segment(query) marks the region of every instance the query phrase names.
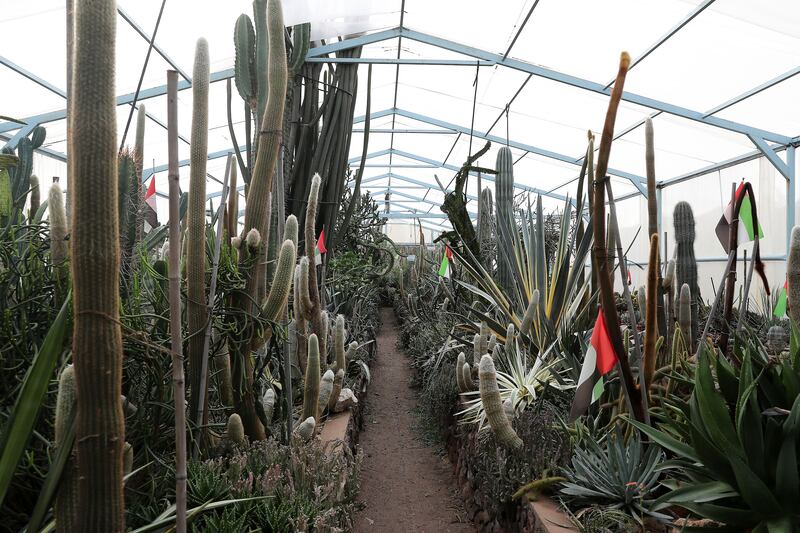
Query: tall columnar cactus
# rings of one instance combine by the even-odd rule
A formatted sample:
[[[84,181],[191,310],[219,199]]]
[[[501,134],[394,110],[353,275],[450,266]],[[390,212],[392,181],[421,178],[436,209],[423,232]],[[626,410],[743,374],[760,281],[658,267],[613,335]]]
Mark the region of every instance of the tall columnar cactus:
[[[304,396],[303,409],[301,419],[305,420],[309,417],[318,417],[317,409],[319,400],[320,378],[320,355],[319,344],[317,335],[312,333],[308,338],[308,353],[307,364],[304,383]]]
[[[462,380],[464,388],[464,392],[474,391],[474,385],[471,366],[465,361],[461,367]]]
[[[655,156],[653,123],[651,119],[647,118],[645,124],[646,171],[648,196],[647,200],[648,212],[648,235],[659,234],[658,219],[658,199],[656,187]],[[658,285],[656,292],[657,302],[657,323],[659,330],[662,335],[666,334],[667,330],[667,322],[666,311],[664,303],[664,288],[662,287],[661,270],[660,264],[657,271]]]
[[[649,394],[650,387],[655,373],[657,357],[657,350],[656,345],[659,335],[657,316],[658,311],[657,307],[659,282],[659,239],[657,234],[652,234],[650,241],[650,251],[648,265],[647,292],[645,311],[645,330],[643,371],[644,390]]]
[[[269,82],[266,86],[266,104],[262,113],[258,113],[258,139],[255,160],[250,177],[243,231],[244,235],[256,228],[261,236],[268,236],[271,213],[270,193],[272,189],[282,131],[286,88],[288,74],[287,70],[282,9],[280,0],[268,0],[266,10],[266,34],[268,46],[262,47],[263,54],[269,54],[265,69]],[[253,383],[254,368],[250,352],[258,347],[260,337],[254,334],[250,339],[230,339],[235,341],[231,354],[233,382],[241,384],[234,389],[234,402],[236,411],[240,414],[247,434],[253,440],[264,440],[266,434],[256,411],[256,398]],[[264,268],[265,246],[261,246],[253,253],[239,253],[239,262],[245,281],[245,289],[237,294],[234,305],[239,311],[237,315],[237,331],[257,331],[249,322],[254,310],[254,306],[263,303],[258,298],[260,286],[264,283]],[[258,16],[259,5],[263,6],[263,0],[258,0],[255,7]]]
[[[206,297],[206,173],[208,154],[208,106],[209,84],[209,54],[207,40],[199,38],[196,45],[192,85],[192,128],[191,133],[189,202],[187,214],[187,245],[186,262],[187,296],[186,311],[188,331],[189,386],[190,390],[189,412],[192,421],[197,425],[206,425],[208,409],[204,409],[202,420],[197,420],[198,408],[201,397],[207,397],[207,390],[200,390],[202,364],[204,347],[204,334],[208,317],[208,311]]]
[[[28,216],[28,220],[31,221],[33,220],[40,206],[40,193],[41,195],[39,179],[36,175],[31,175],[30,180],[31,195],[30,206]]]
[[[800,226],[795,226],[791,232],[790,245],[787,260],[788,307],[788,313],[793,323],[800,328]]]
[[[346,336],[344,315],[339,314],[336,319],[334,333],[334,343],[335,361],[334,370],[336,371],[345,369],[347,364],[345,357],[345,340]]]
[[[332,369],[327,369],[320,380],[319,391],[318,410],[316,416],[318,420],[321,419],[322,415],[329,403],[333,390],[335,375]]]
[[[481,321],[480,326],[480,330],[479,330],[481,337],[481,355],[486,353],[490,353],[488,348],[488,344],[490,333],[488,326],[485,321]]]
[[[237,189],[238,176],[237,165],[232,163],[230,170],[230,190],[225,211],[224,229],[226,234],[230,237],[236,236],[238,229],[238,203],[239,193]]]
[[[514,349],[515,339],[515,327],[513,323],[509,323],[506,332],[505,342],[504,345],[505,353],[507,357],[511,354]]]
[[[494,257],[495,243],[495,222],[494,217],[492,191],[487,187],[481,190],[479,206],[479,221],[477,234],[481,255],[481,261],[484,267],[487,271],[491,272]]]
[[[497,234],[497,278],[499,283],[507,292],[511,292],[514,285],[513,273],[509,261],[509,251],[513,241],[512,234],[516,231],[513,214],[514,192],[513,159],[511,151],[508,147],[501,147],[497,154],[495,183],[496,215],[495,219]]]
[[[329,412],[334,412],[334,410],[340,394],[342,390],[345,373],[344,369],[339,369],[336,373],[334,377],[333,386],[331,394],[328,403],[328,408]]]
[[[72,201],[71,258],[73,285],[73,349],[77,396],[76,442],[80,485],[78,530],[116,532],[125,531],[122,463],[125,438],[124,417],[121,400],[122,364],[122,339],[119,316],[120,303],[119,292],[120,253],[118,237],[117,158],[117,138],[114,72],[115,66],[116,3],[112,0],[81,0],[77,5],[75,20],[74,81],[71,94],[72,125],[70,145],[70,188]]]
[[[459,393],[463,393],[467,391],[463,377],[462,368],[466,361],[466,357],[463,351],[459,352],[455,366],[455,372],[456,382]]]
[[[308,278],[304,275],[302,266],[305,261],[307,269],[307,260],[304,256],[295,267],[294,280],[293,307],[293,312],[295,328],[295,347],[298,363],[303,374],[307,367],[307,321],[304,313],[302,309],[302,288],[303,280]]]
[[[57,531],[77,531],[78,515],[78,483],[77,462],[72,451],[63,471],[59,482],[54,509]],[[69,424],[75,408],[76,395],[74,369],[72,365],[68,365],[62,372],[59,379],[55,418],[55,443],[58,450],[65,445],[66,436],[69,430]]]
[[[497,383],[495,367],[491,356],[485,355],[480,359],[479,372],[479,384],[480,396],[489,425],[500,443],[512,449],[520,449],[523,445],[522,440],[518,437],[504,411]]]
[[[67,238],[67,223],[63,193],[58,183],[53,183],[49,191],[48,202],[51,259],[55,274],[59,302],[67,292],[68,278],[67,258],[69,245]]]
[[[695,223],[692,208],[687,202],[679,202],[675,207],[673,216],[674,220],[676,247],[676,280],[679,287],[686,283],[691,291],[691,330],[688,334],[693,347],[699,334],[698,325],[698,316],[699,308],[698,301],[700,297],[698,282],[697,266],[694,249],[695,231]]]
[[[283,243],[277,261],[277,266],[270,291],[266,300],[262,308],[262,314],[267,320],[274,321],[281,317],[288,301],[288,297],[291,290],[296,258],[296,244],[287,238]]]
[[[683,335],[684,344],[688,353],[694,353],[694,339],[691,335],[692,327],[691,307],[692,297],[691,290],[688,284],[684,283],[681,287],[678,300],[677,311],[677,316],[680,329]]]
[[[145,105],[140,103],[138,108],[133,155],[136,169],[136,206],[137,210],[136,215],[136,231],[135,242],[139,243],[144,233],[144,200],[143,181],[144,155],[144,145],[145,127],[147,118]]]
[[[136,167],[133,153],[124,148],[118,155],[118,191],[119,234],[121,253],[122,272],[127,274],[124,279],[129,278],[134,246],[136,242],[137,218],[140,208],[137,186],[138,180],[136,173]]]
[[[309,194],[304,227],[305,256],[309,262],[314,260],[317,243],[316,238],[315,227],[321,181],[319,174],[314,174]],[[324,329],[319,289],[317,285],[317,277],[315,264],[310,263],[307,276],[308,298],[303,299],[306,317],[311,323],[312,331],[322,338],[323,334],[327,334]]]
[[[473,338],[473,364],[477,365],[480,361],[481,357],[484,355],[482,351],[482,337],[480,333],[476,333]]]

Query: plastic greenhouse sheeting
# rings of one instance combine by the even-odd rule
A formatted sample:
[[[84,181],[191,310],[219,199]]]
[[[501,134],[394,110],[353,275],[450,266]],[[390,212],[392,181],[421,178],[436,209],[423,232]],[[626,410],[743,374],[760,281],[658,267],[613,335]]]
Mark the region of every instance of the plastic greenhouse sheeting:
[[[696,249],[704,279],[720,279],[722,250],[712,230],[730,195],[730,184],[745,178],[754,183],[766,236],[761,249],[766,257],[782,258],[797,199],[787,197],[787,180],[765,157],[757,157],[756,147],[748,135],[682,116],[691,112],[770,133],[779,161],[786,162],[800,132],[800,108],[794,103],[800,84],[800,14],[794,1],[691,0],[510,0],[489,6],[476,0],[283,0],[287,25],[310,22],[315,46],[388,33],[386,39],[364,45],[360,57],[380,62],[372,66],[372,119],[363,189],[373,192],[380,205],[391,191],[391,235],[404,242],[417,239],[416,217],[423,221],[428,241],[449,225],[438,207],[444,196],[434,174],[445,188],[468,156],[492,139],[492,147],[478,163],[493,168],[498,148],[508,141],[514,156],[517,193],[523,196],[544,192],[547,209],[562,209],[565,197],[574,195],[589,130],[599,138],[608,98],[601,90],[614,79],[620,51],[627,50],[634,60],[624,89],[679,111],[676,115],[626,100],[621,103],[609,165],[626,245],[633,241],[631,258],[645,265],[647,237],[640,229],[646,217],[646,202],[634,181],[645,176],[643,120],[654,118],[657,180],[665,184],[660,193],[662,232],[667,232],[667,253],[673,248],[671,212],[678,200],[691,202],[698,224]],[[25,119],[65,109],[65,0],[2,0],[0,12],[0,113]],[[227,125],[225,80],[233,66],[233,25],[239,14],[252,12],[251,1],[167,0],[142,89],[164,86],[166,69],[176,67],[185,82],[190,77],[195,40],[202,35],[209,40],[212,73],[218,74],[210,93],[209,144],[208,193],[220,192],[226,152],[233,147]],[[135,91],[149,43],[161,3],[155,0],[118,0],[117,95]],[[143,99],[149,115],[145,148],[145,176],[155,175],[158,193],[166,195],[166,95]],[[65,176],[66,130],[63,117],[47,121],[47,154],[36,154],[35,171],[41,176]],[[367,88],[367,64],[361,64],[350,155],[351,167],[356,168],[361,156]],[[179,93],[180,159],[187,159],[192,91]],[[244,141],[243,111],[234,89],[233,121],[239,143]],[[771,261],[767,271],[773,284],[783,283],[782,261]],[[19,127],[0,121],[0,140],[12,138]],[[126,103],[117,110],[120,138],[131,107]],[[470,177],[466,193],[473,198],[479,194],[477,177]],[[33,33],[47,36],[46,45],[30,46]],[[633,268],[634,284],[643,281],[644,270]],[[188,167],[181,167],[181,184],[188,187]],[[491,177],[481,176],[481,185],[491,187]],[[671,183],[675,178],[695,174],[693,179]],[[161,197],[158,210],[166,214],[166,200]],[[514,69],[499,63],[519,60]],[[736,164],[730,161],[747,155],[749,160]],[[468,209],[477,211],[477,203],[470,199]],[[553,73],[542,77],[526,70]],[[700,287],[709,296],[713,287]]]

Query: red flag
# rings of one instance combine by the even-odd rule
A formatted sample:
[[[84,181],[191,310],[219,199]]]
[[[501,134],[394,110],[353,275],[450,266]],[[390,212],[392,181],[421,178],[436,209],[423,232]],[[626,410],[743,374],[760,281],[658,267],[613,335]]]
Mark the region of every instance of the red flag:
[[[156,193],[155,174],[151,180],[145,196],[145,204],[146,204],[144,216],[145,221],[149,224],[152,229],[158,226],[158,224]]]
[[[608,331],[602,309],[598,310],[598,315],[583,364],[570,413],[570,421],[573,421],[587,411],[590,405],[598,400],[604,391],[604,375],[611,371],[618,361]]]
[[[320,253],[325,254],[323,253],[327,253],[327,249],[325,245],[324,227],[321,231],[317,244],[317,247]]]

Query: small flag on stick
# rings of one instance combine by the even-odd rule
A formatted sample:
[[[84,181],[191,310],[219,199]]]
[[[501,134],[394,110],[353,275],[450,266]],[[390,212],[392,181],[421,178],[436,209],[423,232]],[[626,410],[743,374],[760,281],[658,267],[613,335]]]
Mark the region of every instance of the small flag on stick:
[[[738,244],[746,243],[755,240],[755,231],[753,221],[751,199],[749,194],[742,201],[739,214],[738,237]],[[716,226],[716,233],[719,240],[726,252],[729,253],[729,230],[733,215],[734,204],[732,200],[728,205],[723,215]],[[744,179],[739,185],[736,191],[735,195],[737,202],[743,193],[745,184]],[[764,236],[763,229],[759,223],[759,238],[763,240]]]
[[[325,241],[324,226],[317,241],[317,245],[315,251],[315,264],[319,266],[322,262],[322,254],[327,253],[327,249],[325,245]]]
[[[785,316],[787,311],[787,300],[788,278],[785,282],[778,295],[778,298],[775,307],[773,311],[773,315],[778,318]]]
[[[574,421],[586,412],[592,403],[597,402],[604,391],[604,376],[611,371],[618,361],[608,331],[602,309],[598,309],[598,315],[582,367],[575,395],[570,412],[570,421]]]
[[[453,255],[452,251],[448,245],[445,245],[445,252],[438,273],[439,276],[446,278],[450,278],[450,262],[452,259]]]
[[[145,222],[149,225],[151,229],[158,226],[157,205],[155,175],[151,179],[145,196],[144,217]]]

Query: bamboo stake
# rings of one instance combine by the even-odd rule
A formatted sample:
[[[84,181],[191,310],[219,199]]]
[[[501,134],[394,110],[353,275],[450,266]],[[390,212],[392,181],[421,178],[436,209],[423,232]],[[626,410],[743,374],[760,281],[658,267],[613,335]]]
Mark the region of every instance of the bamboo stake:
[[[205,330],[204,342],[202,354],[200,379],[199,380],[199,390],[206,391],[208,379],[208,362],[213,321],[211,317],[216,301],[216,291],[221,244],[223,232],[223,226],[225,209],[228,192],[228,184],[232,162],[232,154],[229,153],[226,163],[226,168],[223,180],[223,186],[219,206],[217,210],[217,223],[214,253],[212,263],[212,269],[207,308],[208,321]],[[200,394],[198,398],[198,405],[195,419],[199,421],[205,420],[204,415],[206,394]],[[192,455],[196,458],[199,452],[199,439],[195,439],[195,445]]]
[[[176,467],[176,533],[186,533],[186,431],[185,408],[185,389],[181,325],[180,274],[180,257],[181,247],[179,203],[180,199],[177,122],[177,71],[167,70],[168,98],[168,172],[169,194],[169,287],[171,346],[175,409]]]

